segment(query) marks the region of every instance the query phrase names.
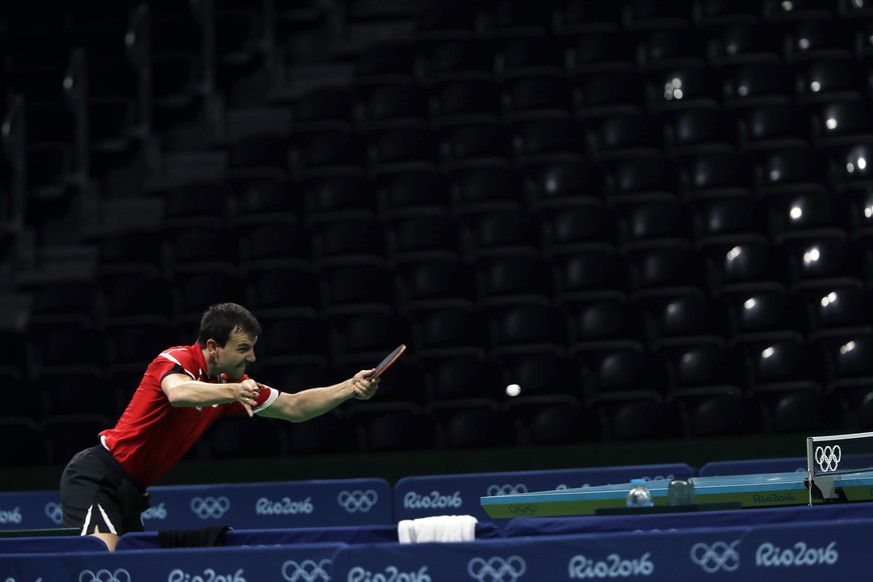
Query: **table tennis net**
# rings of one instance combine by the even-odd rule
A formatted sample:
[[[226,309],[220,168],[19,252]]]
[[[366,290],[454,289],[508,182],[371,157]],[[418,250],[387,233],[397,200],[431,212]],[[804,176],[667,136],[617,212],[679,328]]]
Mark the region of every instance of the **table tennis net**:
[[[810,474],[813,478],[817,476],[864,472],[873,471],[873,432],[813,437],[807,437],[807,461]]]

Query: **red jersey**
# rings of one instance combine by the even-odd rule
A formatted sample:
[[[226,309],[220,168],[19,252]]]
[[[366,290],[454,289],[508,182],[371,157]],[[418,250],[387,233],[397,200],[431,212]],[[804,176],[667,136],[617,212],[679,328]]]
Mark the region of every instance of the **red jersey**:
[[[115,427],[101,432],[101,440],[123,467],[140,486],[145,487],[155,483],[180,460],[209,426],[219,418],[246,411],[240,402],[236,402],[200,407],[173,407],[161,387],[161,380],[170,373],[185,373],[194,380],[210,383],[240,382],[247,378],[229,379],[224,375],[215,379],[207,375],[207,368],[200,345],[173,347],[161,353],[151,362],[131,400]],[[254,411],[258,412],[267,408],[278,398],[279,392],[267,386],[259,393]]]

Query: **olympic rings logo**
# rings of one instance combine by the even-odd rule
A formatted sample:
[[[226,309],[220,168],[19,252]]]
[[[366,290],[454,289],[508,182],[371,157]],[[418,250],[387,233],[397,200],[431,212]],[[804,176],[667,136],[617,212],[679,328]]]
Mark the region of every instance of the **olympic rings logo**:
[[[101,569],[95,572],[88,570],[82,570],[79,575],[78,580],[80,582],[130,582],[131,576],[127,570],[120,568],[113,572],[106,569]]]
[[[193,498],[190,503],[190,507],[193,513],[201,519],[217,519],[223,516],[230,508],[230,502],[226,497],[222,496],[217,498],[211,497],[202,498],[198,497]]]
[[[514,514],[523,516],[532,515],[536,513],[538,508],[535,504],[512,504],[508,506],[508,511]]]
[[[325,559],[318,562],[308,559],[298,563],[292,560],[285,562],[282,566],[282,575],[285,580],[289,582],[313,582],[322,581],[326,582],[330,580],[328,569],[332,563],[330,559]]]
[[[337,498],[338,503],[349,513],[363,512],[367,512],[378,502],[378,495],[376,491],[369,489],[365,491],[355,490],[350,492],[345,490],[340,492]]]
[[[823,447],[820,446],[816,448],[814,455],[815,460],[822,472],[836,471],[841,460],[841,449],[839,445],[835,445],[832,447],[828,445]]]
[[[62,524],[63,518],[63,512],[60,504],[56,502],[50,502],[45,505],[44,511],[46,516],[54,523],[59,525]]]
[[[729,572],[737,570],[740,564],[740,556],[736,548],[741,540],[735,540],[729,544],[721,541],[714,542],[711,546],[704,543],[698,543],[692,546],[690,553],[692,561],[703,569],[706,573],[713,573],[722,570]]]
[[[501,485],[493,484],[487,488],[486,496],[501,496],[513,494],[527,493],[528,491],[527,486],[523,484],[518,484],[514,485],[508,484]]]
[[[526,571],[526,563],[524,559],[518,556],[512,556],[506,559],[498,556],[487,559],[477,557],[472,559],[468,562],[467,571],[470,576],[480,582],[514,582],[520,578]]]

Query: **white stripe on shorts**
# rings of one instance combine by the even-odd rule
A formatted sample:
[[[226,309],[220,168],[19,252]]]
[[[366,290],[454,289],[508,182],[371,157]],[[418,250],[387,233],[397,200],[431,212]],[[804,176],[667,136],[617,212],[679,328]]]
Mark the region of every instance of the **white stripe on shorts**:
[[[117,532],[114,526],[109,519],[108,516],[104,510],[101,505],[98,504],[97,506],[104,520],[110,531],[108,532],[117,536]]]

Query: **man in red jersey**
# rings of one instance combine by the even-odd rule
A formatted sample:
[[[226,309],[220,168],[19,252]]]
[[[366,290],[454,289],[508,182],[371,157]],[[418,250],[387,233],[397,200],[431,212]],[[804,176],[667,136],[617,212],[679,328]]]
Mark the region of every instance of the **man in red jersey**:
[[[100,432],[99,444],[75,454],[61,476],[60,491],[65,527],[80,528],[82,535],[94,535],[102,539],[112,551],[122,533],[144,530],[141,515],[149,506],[147,487],[156,482],[179,461],[209,426],[221,417],[241,413],[301,422],[325,413],[351,398],[366,400],[375,395],[379,381],[366,379],[376,370],[362,370],[353,377],[332,386],[313,388],[295,393],[285,393],[256,382],[246,375],[246,366],[255,361],[254,347],[261,332],[259,322],[248,310],[237,304],[225,303],[212,306],[202,315],[197,344],[170,348],[162,352],[151,362],[131,400],[115,427]]]

